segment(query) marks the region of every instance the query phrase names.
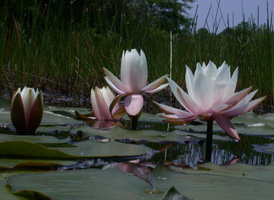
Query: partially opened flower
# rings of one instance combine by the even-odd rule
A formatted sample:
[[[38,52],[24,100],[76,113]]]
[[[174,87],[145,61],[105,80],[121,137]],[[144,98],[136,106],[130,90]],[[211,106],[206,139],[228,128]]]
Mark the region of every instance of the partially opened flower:
[[[238,75],[238,67],[231,77],[230,68],[225,62],[217,69],[216,65],[211,61],[207,66],[204,63],[202,67],[198,62],[194,76],[190,69],[186,66],[186,73],[185,75],[186,85],[188,93],[184,92],[174,81],[168,78],[171,90],[178,101],[187,111],[185,111],[156,103],[160,108],[168,114],[162,116],[169,119],[168,122],[175,123],[186,123],[198,118],[205,121],[215,120],[224,131],[231,136],[239,140],[241,139],[230,121],[231,118],[240,115],[249,111],[255,107],[265,99],[264,97],[251,101],[257,91],[258,90],[251,92],[252,86],[239,92],[235,92]]]
[[[124,108],[125,107],[118,105],[120,104],[116,104],[112,110],[112,113],[110,113],[110,108],[109,110],[110,105],[114,99],[116,97],[115,96],[111,90],[110,91],[109,87],[104,87],[100,89],[97,87],[94,88],[96,89],[91,89],[91,101],[92,109],[96,119],[99,120],[120,120],[125,113]]]
[[[163,76],[151,83],[147,85],[148,73],[146,57],[143,51],[141,49],[140,56],[135,48],[130,51],[123,52],[121,63],[120,80],[115,76],[108,70],[103,68],[106,75],[105,79],[110,87],[116,92],[118,93],[118,96],[115,98],[114,103],[118,102],[121,97],[126,96],[124,103],[125,109],[127,113],[131,116],[136,116],[141,112],[143,105],[143,97],[142,95],[146,93],[151,94],[159,91],[165,88],[169,84],[162,84],[166,81],[165,76]]]
[[[34,88],[32,88],[24,87],[22,91],[20,87],[14,94],[11,100],[11,120],[13,124],[17,131],[28,131],[33,132],[37,129],[41,122],[43,114],[43,96],[42,91],[34,90]]]

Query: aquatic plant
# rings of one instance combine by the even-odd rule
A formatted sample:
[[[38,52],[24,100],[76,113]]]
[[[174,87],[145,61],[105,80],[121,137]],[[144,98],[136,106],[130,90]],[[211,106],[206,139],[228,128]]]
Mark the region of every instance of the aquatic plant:
[[[34,88],[24,87],[22,91],[21,92],[21,88],[18,88],[16,92],[13,95],[11,101],[11,119],[12,123],[18,132],[22,132],[22,131],[28,134],[34,133],[36,129],[37,129],[41,122],[43,114],[43,96],[42,91],[36,90]]]
[[[169,84],[163,84],[166,80],[165,75],[159,78],[153,82],[147,85],[148,73],[146,57],[143,51],[141,49],[140,56],[135,48],[130,51],[123,52],[121,64],[121,69],[120,73],[121,81],[109,71],[105,68],[103,68],[106,76],[105,79],[108,84],[114,91],[118,93],[118,96],[114,99],[113,104],[110,109],[112,110],[114,105],[123,97],[125,96],[124,106],[126,111],[129,116],[137,118],[140,116],[142,110],[144,98],[143,97],[144,94],[150,94],[155,93],[165,88]]]

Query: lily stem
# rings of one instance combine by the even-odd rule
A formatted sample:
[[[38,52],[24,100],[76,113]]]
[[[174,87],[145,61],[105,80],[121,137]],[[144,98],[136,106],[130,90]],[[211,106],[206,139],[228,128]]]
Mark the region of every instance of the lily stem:
[[[136,116],[132,116],[131,121],[131,126],[132,130],[137,130],[137,125],[138,119],[137,114]]]
[[[213,124],[213,120],[209,120],[211,121],[207,121],[207,130],[206,145],[206,162],[211,162],[212,145],[212,140]]]

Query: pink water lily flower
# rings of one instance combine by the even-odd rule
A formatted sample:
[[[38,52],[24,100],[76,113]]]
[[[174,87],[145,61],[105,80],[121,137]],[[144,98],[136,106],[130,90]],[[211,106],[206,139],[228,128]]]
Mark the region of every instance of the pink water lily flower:
[[[110,87],[118,94],[114,102],[118,102],[122,96],[126,96],[124,103],[125,109],[128,114],[132,116],[136,116],[141,112],[143,105],[143,94],[146,93],[150,94],[155,93],[165,88],[169,84],[162,84],[166,81],[165,76],[163,76],[151,83],[147,85],[148,73],[146,57],[143,51],[141,49],[140,56],[135,48],[130,51],[123,52],[121,63],[120,80],[115,76],[111,72],[105,68],[103,68],[106,75],[105,79]]]
[[[43,114],[43,96],[42,91],[34,90],[34,88],[32,88],[24,87],[22,91],[20,87],[13,95],[11,101],[11,120],[16,130],[21,131],[34,131],[37,129],[41,122]]]
[[[120,120],[125,113],[124,108],[118,104],[115,105],[112,111],[112,115],[110,112],[110,108],[109,110],[110,105],[114,99],[115,97],[114,93],[108,88],[110,87],[104,87],[100,89],[97,87],[94,88],[96,89],[91,89],[91,103],[93,112],[95,116],[95,119],[100,120]]]
[[[215,120],[224,131],[231,136],[239,140],[241,139],[230,121],[231,118],[240,115],[249,111],[255,107],[267,97],[264,97],[251,101],[257,91],[258,90],[251,92],[252,86],[239,92],[235,92],[238,75],[238,67],[231,77],[230,68],[225,62],[217,69],[216,65],[212,62],[209,62],[207,66],[203,62],[203,67],[198,62],[194,76],[190,69],[186,66],[186,73],[185,75],[186,85],[188,93],[184,92],[173,80],[167,78],[171,89],[178,102],[187,110],[185,111],[156,103],[167,115],[163,115],[163,117],[168,118],[167,122],[176,123],[186,123],[198,118],[205,121],[211,120]]]

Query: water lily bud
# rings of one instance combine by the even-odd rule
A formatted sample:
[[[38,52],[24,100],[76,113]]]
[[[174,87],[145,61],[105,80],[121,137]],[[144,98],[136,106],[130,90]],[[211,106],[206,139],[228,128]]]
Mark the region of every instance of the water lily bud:
[[[24,87],[24,88],[21,92],[21,88],[17,88],[19,89],[13,94],[11,101],[11,120],[16,130],[20,132],[20,131],[32,133],[37,129],[41,122],[43,113],[43,96],[42,91],[38,91],[38,88],[36,91],[32,88]]]
[[[93,112],[97,120],[120,120],[125,113],[124,108],[118,104],[115,105],[112,111],[112,113],[110,113],[110,106],[115,97],[114,93],[108,88],[110,87],[104,87],[100,89],[97,87],[94,88],[96,89],[91,89],[91,103]]]

